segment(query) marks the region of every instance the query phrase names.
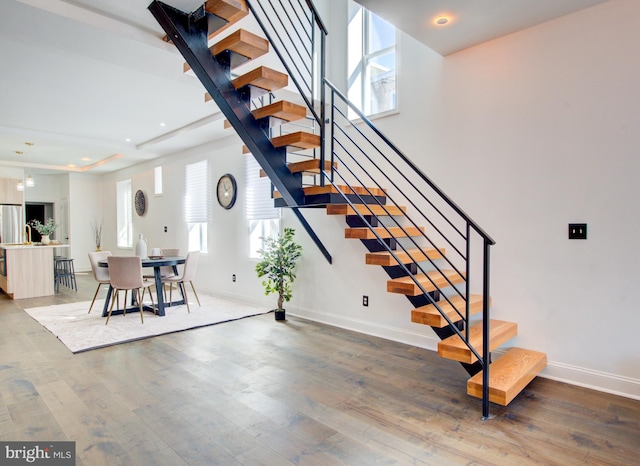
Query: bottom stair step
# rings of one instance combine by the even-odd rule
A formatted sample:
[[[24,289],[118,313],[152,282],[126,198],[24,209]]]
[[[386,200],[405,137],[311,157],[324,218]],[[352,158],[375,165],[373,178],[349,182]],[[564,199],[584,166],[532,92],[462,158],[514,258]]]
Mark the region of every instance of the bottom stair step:
[[[547,365],[547,354],[520,348],[512,348],[490,365],[489,376],[489,401],[506,407]],[[467,385],[467,394],[482,399],[482,371],[468,380]]]
[[[460,337],[457,334],[438,342],[438,353],[441,357],[469,364],[472,364],[478,360]],[[512,322],[496,320],[490,319],[490,334],[489,351],[492,351],[517,335],[517,324]],[[481,356],[483,352],[483,323],[480,321],[469,328],[469,339],[470,343]]]

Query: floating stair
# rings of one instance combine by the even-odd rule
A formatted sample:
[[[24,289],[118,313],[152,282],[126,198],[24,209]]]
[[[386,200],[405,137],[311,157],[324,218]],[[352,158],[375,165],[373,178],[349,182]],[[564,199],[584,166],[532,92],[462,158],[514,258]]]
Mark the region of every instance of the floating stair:
[[[411,322],[432,326],[430,327],[443,328],[448,326],[448,322],[434,304],[430,304],[411,310]],[[449,301],[442,299],[437,303],[444,314],[454,323],[463,319],[466,314],[466,301],[464,296],[456,295],[449,298]],[[469,296],[469,314],[474,315],[483,310],[483,296],[473,294]]]
[[[226,25],[214,31],[207,36],[211,39],[250,13],[248,7],[244,0],[207,0],[205,4],[205,10],[210,13],[222,18],[227,21]]]
[[[288,122],[296,121],[307,117],[307,109],[306,107],[283,100],[273,103],[252,111],[253,116],[257,119],[263,119],[261,118],[271,117]]]
[[[418,274],[411,276],[406,276],[392,279],[387,281],[387,292],[403,294],[409,296],[417,296],[425,294],[414,281],[414,277],[427,292],[435,291],[439,289],[464,282],[465,277],[459,273],[453,270],[435,270],[422,274]]]
[[[287,166],[292,173],[302,173],[306,175],[316,175],[320,173],[320,159],[310,159],[299,162],[295,162],[287,164]],[[331,164],[329,161],[325,161],[324,165],[324,171],[331,171]],[[260,172],[260,177],[265,177],[267,176],[265,171],[261,169]],[[337,163],[334,163],[334,167],[337,167]]]
[[[234,88],[239,89],[248,86],[259,89],[263,92],[273,92],[287,86],[288,84],[288,75],[285,74],[267,67],[261,66],[231,81]],[[204,98],[205,102],[212,100],[212,98],[209,93],[205,93]]]
[[[366,254],[366,264],[384,266],[395,266],[400,263],[405,264],[409,264],[413,262],[420,262],[428,260],[436,260],[442,258],[446,252],[444,248],[437,249],[435,248],[422,249],[416,248],[411,249],[403,250],[398,250],[393,252],[398,259],[397,261],[389,251],[374,252]]]
[[[403,206],[393,206],[395,205],[386,206],[375,204],[368,205],[360,204],[356,204],[352,207],[348,204],[329,204],[326,208],[327,215],[355,215],[359,214],[365,216],[371,215],[380,216],[392,216],[403,215],[407,208]]]
[[[385,196],[386,194],[383,190],[376,188],[368,188],[353,186],[344,186],[338,185],[337,188],[332,185],[327,185],[323,186],[309,186],[302,188],[306,196],[325,194],[337,194],[339,191],[348,194],[369,195],[369,191],[374,196]],[[274,191],[274,199],[282,196],[276,191]]]
[[[345,238],[352,239],[377,239],[376,233],[381,238],[385,239],[388,238],[395,238],[415,236],[421,236],[424,231],[423,227],[418,228],[416,227],[406,227],[402,228],[398,227],[377,227],[370,229],[367,227],[357,227],[353,228],[345,228]]]
[[[217,57],[224,52],[231,52],[244,58],[232,64],[233,67],[243,64],[247,61],[255,59],[268,53],[269,49],[269,42],[265,39],[243,29],[239,29],[213,45],[209,48],[213,56]],[[186,61],[183,65],[183,73],[191,73],[191,68]]]
[[[288,146],[303,150],[316,148],[320,147],[320,137],[321,136],[304,131],[299,131],[275,137],[270,139],[275,148]]]
[[[477,361],[476,357],[458,335],[454,335],[438,342],[438,354],[442,357],[469,364],[471,364]],[[517,335],[517,323],[495,320],[490,320],[490,341],[489,350],[492,351]],[[483,341],[483,326],[481,321],[469,328],[469,343],[482,355]]]
[[[489,378],[489,401],[506,407],[546,366],[547,358],[545,353],[519,348],[510,348],[507,352],[494,362],[490,363]],[[467,381],[467,394],[482,399],[482,372],[480,372]]]

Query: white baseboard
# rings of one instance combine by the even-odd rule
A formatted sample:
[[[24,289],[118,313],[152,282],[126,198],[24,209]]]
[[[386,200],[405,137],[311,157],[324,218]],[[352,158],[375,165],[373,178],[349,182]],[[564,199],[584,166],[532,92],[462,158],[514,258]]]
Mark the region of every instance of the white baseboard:
[[[570,365],[554,361],[548,361],[547,366],[540,375],[545,378],[633,399],[640,400],[640,380],[580,367]],[[287,311],[290,315],[308,319],[321,323],[386,339],[430,350],[437,351],[437,344],[439,340],[435,335],[432,337],[398,328],[376,324],[369,321],[365,321],[332,314],[320,313],[306,309],[299,309],[295,312]],[[497,356],[504,351],[493,351]]]

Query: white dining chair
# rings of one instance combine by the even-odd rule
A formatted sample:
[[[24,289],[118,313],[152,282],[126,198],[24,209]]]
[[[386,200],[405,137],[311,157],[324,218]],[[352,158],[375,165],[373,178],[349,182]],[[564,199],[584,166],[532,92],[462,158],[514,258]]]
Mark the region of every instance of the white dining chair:
[[[112,255],[110,251],[100,251],[96,252],[89,252],[88,255],[94,279],[98,282],[98,285],[90,306],[88,313],[90,313],[95,301],[101,286],[110,284],[109,273],[109,269],[106,267],[100,267],[99,262],[105,260]]]
[[[136,256],[107,256],[109,271],[110,283],[117,297],[119,290],[125,290],[125,298],[124,302],[123,315],[126,315],[127,299],[128,290],[131,290],[132,294],[135,292],[142,323],[144,323],[143,312],[143,305],[144,291],[148,290],[152,302],[152,306],[155,307],[150,287],[154,286],[154,282],[143,278],[141,257]],[[108,324],[116,299],[112,299],[105,325]]]
[[[172,300],[172,286],[175,282],[181,288],[188,311],[190,313],[189,301],[188,300],[185,283],[188,282],[191,286],[199,306],[201,306],[197,293],[193,284],[192,279],[194,278],[199,256],[199,251],[192,251],[187,254],[182,274],[172,276],[163,278],[163,284],[167,282],[170,286],[170,293],[169,304]]]

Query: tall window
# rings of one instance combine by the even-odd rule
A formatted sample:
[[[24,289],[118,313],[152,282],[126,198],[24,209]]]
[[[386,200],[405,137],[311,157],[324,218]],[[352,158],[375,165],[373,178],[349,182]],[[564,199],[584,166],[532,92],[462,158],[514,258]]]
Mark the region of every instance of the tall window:
[[[245,184],[246,214],[249,230],[249,258],[258,258],[258,250],[263,248],[264,242],[264,238],[277,236],[280,228],[280,214],[281,208],[274,208],[274,202],[271,196],[271,184],[269,178],[259,176],[260,170],[260,166],[252,155],[246,155],[245,176],[246,182]]]
[[[117,192],[117,247],[129,248],[133,246],[132,215],[132,188],[131,179],[128,179],[117,182],[116,186]]]
[[[189,251],[200,251],[204,253],[208,252],[207,229],[208,223],[210,216],[210,184],[211,186],[208,159],[194,164],[187,164],[185,172],[185,218],[188,229],[188,247]]]
[[[348,44],[348,97],[366,116],[370,116],[395,110],[397,109],[397,35],[395,27],[368,10],[353,2],[349,3]],[[350,112],[349,118],[356,118],[355,112]]]
[[[158,166],[154,167],[154,194],[157,195],[162,195],[163,193],[163,173],[162,166]]]

